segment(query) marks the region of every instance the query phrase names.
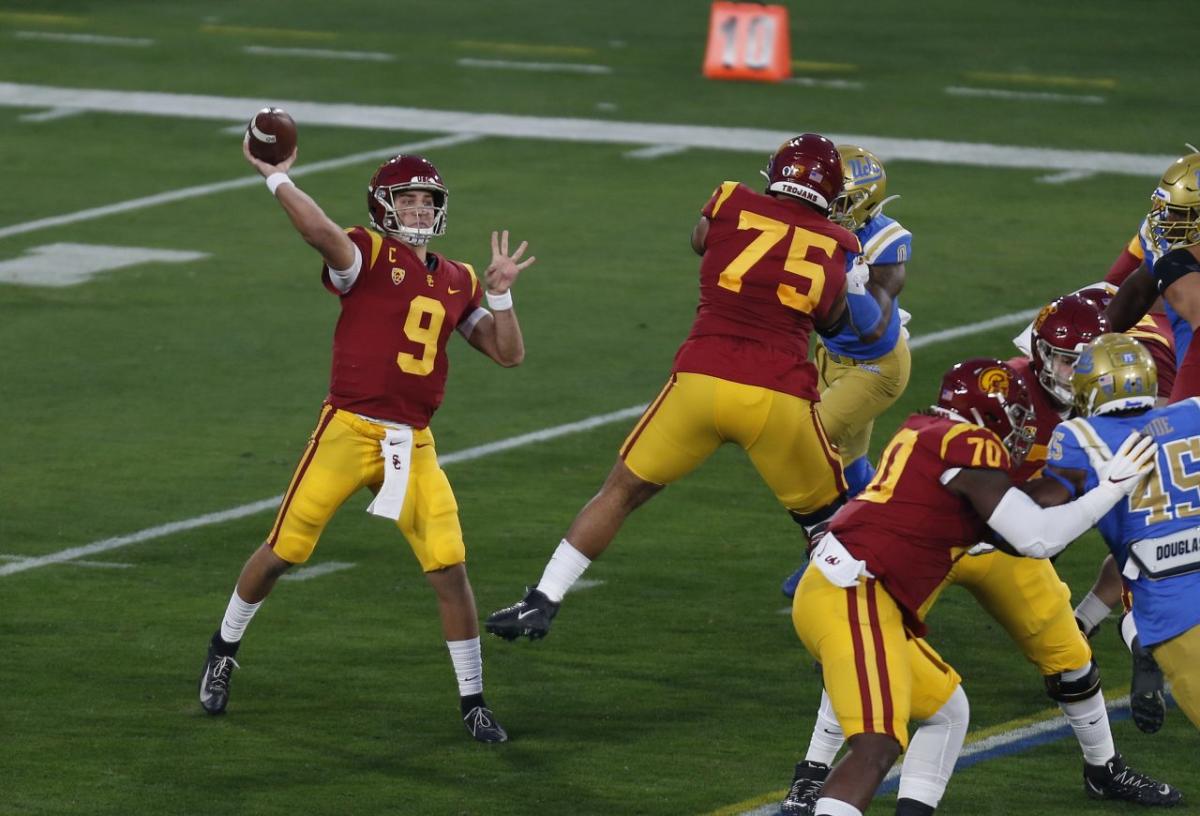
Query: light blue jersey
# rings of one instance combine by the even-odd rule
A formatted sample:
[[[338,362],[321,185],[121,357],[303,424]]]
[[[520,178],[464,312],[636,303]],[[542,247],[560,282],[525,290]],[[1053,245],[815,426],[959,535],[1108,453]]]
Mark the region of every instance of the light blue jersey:
[[[1147,217],[1142,223],[1138,232],[1138,239],[1142,249],[1145,263],[1152,273],[1156,264],[1168,250],[1167,242],[1154,233]],[[1171,324],[1175,340],[1176,367],[1181,367],[1185,355],[1192,338],[1193,332],[1191,325],[1174,310],[1164,299],[1165,312]],[[1156,288],[1162,293],[1160,281],[1155,277]]]
[[[1156,470],[1132,496],[1118,503],[1097,525],[1133,591],[1133,615],[1143,646],[1151,647],[1200,624],[1200,399],[1192,399],[1133,415],[1115,415],[1073,419],[1058,425],[1049,445],[1047,474],[1058,478],[1049,468],[1075,469],[1086,472],[1086,490],[1098,485],[1097,469],[1133,430],[1152,435],[1159,444]]]
[[[864,343],[858,334],[876,325],[880,311],[877,303],[869,293],[858,294],[847,293],[847,307],[850,312],[850,324],[835,337],[822,340],[828,349],[839,355],[862,360],[876,359],[890,352],[897,344],[901,328],[900,324],[898,300],[893,300],[887,329],[879,339],[871,343]],[[905,263],[910,259],[912,236],[900,223],[886,215],[878,214],[867,221],[856,233],[863,247],[862,257],[870,265],[885,265]],[[848,269],[853,259],[847,258]]]

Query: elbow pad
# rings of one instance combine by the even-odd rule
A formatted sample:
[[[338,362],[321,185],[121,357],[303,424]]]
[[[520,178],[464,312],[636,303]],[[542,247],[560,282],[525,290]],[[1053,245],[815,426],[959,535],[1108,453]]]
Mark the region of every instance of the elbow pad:
[[[1105,481],[1076,500],[1059,506],[1043,508],[1025,493],[1016,488],[1009,488],[987,521],[988,525],[1005,539],[1013,549],[1024,555],[1036,558],[1047,558],[1057,555],[1076,538],[1088,530],[1125,495],[1119,488]]]

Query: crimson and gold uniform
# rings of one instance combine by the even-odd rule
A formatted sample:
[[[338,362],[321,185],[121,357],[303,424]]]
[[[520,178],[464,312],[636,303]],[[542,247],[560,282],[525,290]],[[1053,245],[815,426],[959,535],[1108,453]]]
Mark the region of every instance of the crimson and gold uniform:
[[[700,273],[700,301],[690,334],[677,353],[669,382],[637,423],[621,448],[620,456],[632,472],[645,481],[667,485],[699,466],[723,441],[741,445],[782,504],[802,515],[832,503],[844,489],[840,462],[821,426],[812,404],[819,398],[816,369],[808,359],[809,336],[815,324],[826,318],[845,290],[846,255],[861,251],[855,236],[795,199],[758,194],[735,182],[723,182],[701,211],[710,221]]]
[[[835,558],[819,543],[813,553],[815,567],[805,571],[793,603],[793,623],[803,643],[823,667],[825,687],[847,738],[860,733],[885,733],[907,746],[907,721],[931,717],[950,697],[962,679],[924,640],[923,612],[927,599],[937,591],[960,555],[983,538],[987,526],[965,498],[945,488],[942,475],[959,467],[1009,470],[1011,458],[998,436],[986,428],[937,416],[916,413],[908,418],[885,448],[874,480],[833,518],[829,532],[851,558],[864,562],[866,573],[851,587],[837,587],[822,571],[820,558]]]
[[[455,327],[471,328],[481,315],[482,290],[472,268],[430,252],[425,263],[403,242],[357,226],[347,233],[361,255],[361,268],[352,286],[342,293],[325,267],[321,272],[325,287],[340,298],[341,312],[334,334],[330,391],[318,423],[292,479],[267,541],[277,556],[291,563],[306,562],[330,518],[346,499],[363,486],[377,492],[385,477],[381,446],[389,428],[410,427],[413,434],[408,486],[397,523],[426,572],[462,563],[466,556],[454,495],[437,459],[429,421],[442,399],[449,366],[445,345]]]
[[[1077,626],[1070,602],[1070,589],[1060,578],[1049,560],[1017,557],[995,550],[958,558],[937,590],[929,595],[920,611],[923,619],[946,586],[956,584],[970,591],[984,610],[1003,627],[1030,662],[1046,677],[1086,666],[1093,656],[1090,645]],[[1030,369],[1030,359],[1020,356],[1006,362],[1023,377],[1034,407],[1035,438],[1026,459],[1011,475],[1014,482],[1021,483],[1040,474],[1047,457],[1049,443],[1055,429],[1064,418]]]

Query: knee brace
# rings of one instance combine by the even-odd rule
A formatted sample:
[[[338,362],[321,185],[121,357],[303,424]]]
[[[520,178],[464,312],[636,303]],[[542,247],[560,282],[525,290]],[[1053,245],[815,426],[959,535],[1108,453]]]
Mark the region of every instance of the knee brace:
[[[1064,703],[1078,702],[1087,699],[1100,691],[1100,674],[1097,666],[1093,660],[1083,669],[1072,672],[1059,673],[1044,677],[1046,691],[1049,697],[1057,702]],[[1083,674],[1073,678],[1081,672]]]

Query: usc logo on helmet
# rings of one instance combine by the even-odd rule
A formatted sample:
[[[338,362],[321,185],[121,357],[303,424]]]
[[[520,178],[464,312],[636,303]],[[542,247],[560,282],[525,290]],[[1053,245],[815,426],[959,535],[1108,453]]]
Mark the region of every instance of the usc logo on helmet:
[[[982,391],[989,394],[997,393],[1004,394],[1008,393],[1010,386],[1010,376],[1004,369],[998,368],[989,368],[981,372],[979,376],[979,386]]]

